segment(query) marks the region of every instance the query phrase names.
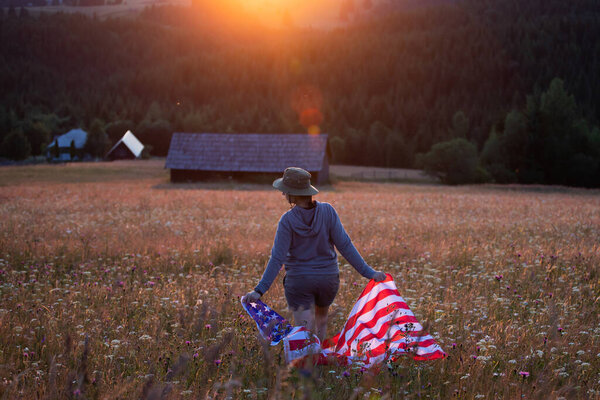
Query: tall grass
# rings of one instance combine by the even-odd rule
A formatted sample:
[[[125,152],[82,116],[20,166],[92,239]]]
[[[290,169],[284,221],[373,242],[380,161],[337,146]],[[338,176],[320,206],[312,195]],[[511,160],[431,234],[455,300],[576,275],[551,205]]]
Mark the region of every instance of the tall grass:
[[[71,183],[25,179],[0,186],[0,396],[10,398],[317,398],[599,398],[600,388],[600,193],[596,191],[511,187],[449,187],[343,182],[324,189],[316,198],[333,204],[360,252],[372,266],[393,274],[403,297],[449,355],[446,360],[419,362],[404,359],[375,371],[364,371],[358,366],[293,370],[285,365],[281,346],[267,347],[257,338],[255,327],[239,305],[239,297],[256,284],[266,264],[278,219],[289,207],[277,192],[257,185],[235,191],[230,184],[165,185],[163,176],[147,173],[142,180],[128,174],[122,178],[89,182],[90,171],[81,172],[85,178]],[[339,331],[366,281],[341,261],[341,289],[331,310],[330,332]],[[288,317],[280,276],[263,300]]]

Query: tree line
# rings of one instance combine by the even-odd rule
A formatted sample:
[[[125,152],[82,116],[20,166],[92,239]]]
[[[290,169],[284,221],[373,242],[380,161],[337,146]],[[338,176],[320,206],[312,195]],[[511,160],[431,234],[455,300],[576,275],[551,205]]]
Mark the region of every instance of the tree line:
[[[204,0],[197,0],[192,8],[168,6],[148,8],[136,18],[99,19],[82,15],[19,15],[2,11],[0,18],[0,151],[5,156],[13,156],[14,142],[27,140],[32,155],[41,154],[52,137],[74,127],[89,128],[93,122],[108,139],[96,143],[113,143],[129,128],[157,155],[166,155],[172,132],[296,133],[309,131],[329,133],[336,163],[397,167],[424,166],[434,145],[462,138],[476,151],[478,178],[506,182],[529,182],[598,185],[597,181],[559,177],[567,170],[569,175],[599,171],[595,137],[600,114],[600,29],[600,3],[594,0],[561,1],[557,0],[466,0],[395,9],[328,32],[304,28],[276,31],[214,13]],[[548,111],[548,94],[561,92],[568,99],[560,128],[556,126],[558,113]],[[510,149],[514,136],[527,143],[518,162]]]

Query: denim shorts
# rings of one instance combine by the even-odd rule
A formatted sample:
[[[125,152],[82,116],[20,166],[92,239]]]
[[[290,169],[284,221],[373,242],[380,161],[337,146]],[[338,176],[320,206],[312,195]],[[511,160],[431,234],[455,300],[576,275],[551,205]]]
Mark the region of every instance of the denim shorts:
[[[290,310],[309,309],[316,305],[320,307],[327,307],[332,304],[339,289],[340,282],[339,277],[339,273],[328,275],[317,275],[285,276],[283,281],[285,296]]]

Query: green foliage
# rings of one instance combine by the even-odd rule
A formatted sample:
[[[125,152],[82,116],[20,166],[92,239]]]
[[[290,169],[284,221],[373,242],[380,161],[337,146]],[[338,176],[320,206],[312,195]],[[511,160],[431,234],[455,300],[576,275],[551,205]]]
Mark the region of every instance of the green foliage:
[[[375,121],[370,127],[366,143],[367,145],[365,150],[367,159],[371,160],[371,165],[386,166],[386,156],[385,152],[386,150],[384,145],[387,137],[390,133],[390,129],[379,121]]]
[[[88,135],[84,149],[85,152],[97,158],[102,158],[106,153],[109,149],[110,144],[108,136],[105,131],[103,122],[99,119],[95,119],[91,124],[88,131]]]
[[[8,158],[15,160],[23,160],[31,155],[31,146],[27,138],[22,131],[18,130],[10,133],[4,138],[0,146],[0,148],[2,155]]]
[[[469,120],[466,116],[462,111],[457,111],[454,115],[452,119],[452,126],[450,130],[450,137],[457,138],[469,138]]]
[[[172,134],[172,128],[169,122],[165,120],[158,120],[154,121],[148,120],[144,120],[137,128],[136,132],[140,133],[138,137],[143,144],[151,144],[153,149],[153,154],[160,156],[166,156],[167,154]]]
[[[151,155],[152,147],[151,145],[145,145],[143,149],[140,157],[143,159],[150,159]]]
[[[203,114],[199,112],[191,112],[186,115],[182,122],[182,127],[185,132],[197,133],[206,132],[206,128],[209,122],[208,118]]]
[[[439,178],[443,183],[450,184],[462,184],[474,182],[481,179],[482,172],[478,170],[478,156],[476,146],[464,138],[457,138],[449,141],[438,143],[433,146],[430,151],[421,157],[421,164],[426,173]]]
[[[109,137],[110,143],[115,143],[129,130],[134,131],[135,125],[133,121],[129,120],[117,120],[107,124],[105,127],[105,131]]]
[[[50,136],[51,132],[49,127],[44,122],[27,120],[22,125],[22,130],[31,145],[31,151],[33,155],[38,155],[42,154],[44,150],[47,146],[50,140]]]
[[[512,182],[555,184],[571,185],[591,187],[600,185],[600,142],[597,137],[598,128],[591,128],[587,122],[579,117],[579,113],[574,97],[565,90],[563,80],[553,79],[547,90],[540,95],[529,97],[525,114],[514,110],[506,116],[503,134],[491,133],[482,150],[481,162],[497,183]]]
[[[338,136],[335,136],[330,139],[329,144],[330,145],[333,158],[332,163],[340,164],[343,163],[345,152],[345,147],[346,143],[344,139]]]

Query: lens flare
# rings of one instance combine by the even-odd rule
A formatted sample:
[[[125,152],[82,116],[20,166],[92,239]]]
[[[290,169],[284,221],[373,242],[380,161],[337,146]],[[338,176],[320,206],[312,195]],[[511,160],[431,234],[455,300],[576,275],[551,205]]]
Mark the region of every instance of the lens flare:
[[[301,125],[306,128],[309,134],[315,135],[320,133],[320,126],[323,121],[323,115],[321,111],[322,105],[322,95],[320,91],[317,87],[310,85],[304,85],[295,89],[291,97],[291,106],[297,114]]]

